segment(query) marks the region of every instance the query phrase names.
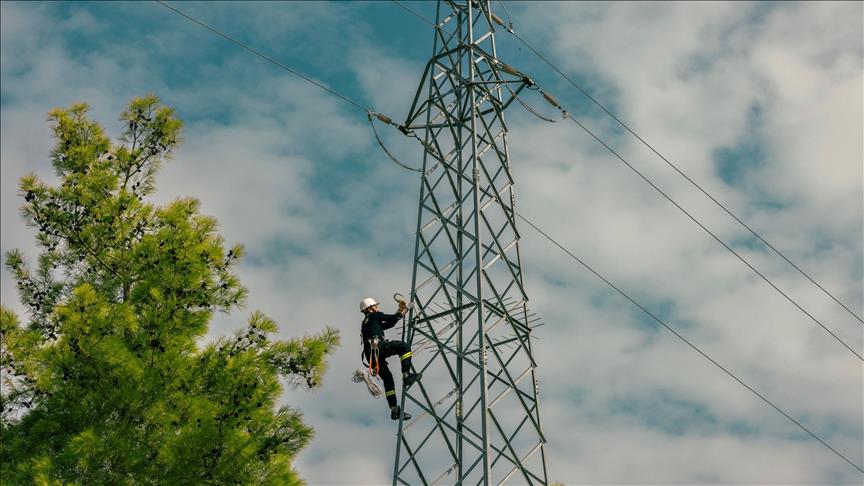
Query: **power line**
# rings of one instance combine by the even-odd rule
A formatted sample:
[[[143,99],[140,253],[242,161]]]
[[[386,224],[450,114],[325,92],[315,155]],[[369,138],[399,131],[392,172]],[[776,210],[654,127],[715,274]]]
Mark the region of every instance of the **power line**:
[[[568,114],[569,118],[617,158],[638,175],[647,183],[689,218],[742,262],[797,308],[832,336],[860,360],[864,363],[864,357],[847,344],[838,336],[776,285],[766,276],[756,268],[747,260],[722,240],[713,232],[705,226],[689,212],[681,206],[648,178],[614,150],[610,146],[591,131],[575,118]]]
[[[519,213],[514,211],[516,215],[543,236],[597,277],[666,329],[740,384],[784,416],[863,474],[864,469],[849,459],[780,408],[755,389],[743,381],[734,374],[680,334],[658,317],[610,281],[533,223]]]
[[[788,257],[743,221],[723,204],[657,150],[608,109],[551,62],[514,30],[511,23],[505,29],[573,86],[582,94],[597,106],[628,132],[659,157],[668,165],[706,196],[716,205],[723,209],[726,213],[795,269],[808,280],[864,325],[864,320],[797,265],[791,261]]]
[[[226,39],[240,47],[269,62],[314,85],[368,113],[375,113],[374,111],[360,103],[353,100],[346,96],[295,70],[226,34],[195,18],[175,8],[161,0],[155,0],[156,2],[195,23]]]
[[[154,1],[193,22],[226,39],[240,47],[269,62],[312,84],[366,112],[370,126],[379,145],[391,161],[404,168],[412,171],[423,172],[418,169],[413,168],[406,165],[397,159],[384,145],[371,118],[374,116],[383,122],[387,124],[402,128],[385,115],[378,113],[370,108],[363,105],[286,65],[264,54],[248,45],[237,40],[225,33],[216,29],[197,19],[175,8],[161,0]],[[406,136],[411,134],[406,131]]]
[[[399,0],[391,0],[393,3],[407,11],[422,21],[428,24],[437,30],[439,26],[424,16],[420,14],[406,5],[402,4]]]
[[[546,100],[560,111],[563,117],[569,118],[617,158],[638,175],[648,184],[690,219],[767,283],[792,304],[829,334],[860,360],[864,363],[864,357],[844,341],[818,319],[805,309],[775,284],[765,275],[740,254],[734,250],[688,211],[680,205],[650,179],[620,155],[609,145],[595,134],[563,108],[560,103],[544,91],[540,90]],[[422,20],[438,29],[436,25],[418,13],[400,3],[396,0],[392,1]],[[549,122],[557,121],[541,115],[527,105],[521,100],[517,99],[519,103],[537,117]],[[491,19],[503,26],[503,22],[495,16]],[[513,28],[507,27],[509,32]]]

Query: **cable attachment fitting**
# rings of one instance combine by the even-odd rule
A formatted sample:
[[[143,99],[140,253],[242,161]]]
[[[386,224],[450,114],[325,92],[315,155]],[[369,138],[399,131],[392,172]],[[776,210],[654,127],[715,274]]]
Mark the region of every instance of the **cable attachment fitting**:
[[[409,135],[402,125],[397,125],[390,118],[385,115],[376,113],[370,110],[366,112],[369,123],[371,129],[379,146],[391,161],[402,168],[413,171],[422,173],[421,169],[411,167],[398,160],[386,147],[380,137],[373,121],[373,116],[382,122],[396,127],[405,134]]]
[[[412,136],[416,137],[416,135],[412,132],[404,125],[395,123],[392,118],[388,116],[381,113],[372,112],[370,111],[367,115],[373,115],[380,121],[384,123],[395,127],[406,136]]]

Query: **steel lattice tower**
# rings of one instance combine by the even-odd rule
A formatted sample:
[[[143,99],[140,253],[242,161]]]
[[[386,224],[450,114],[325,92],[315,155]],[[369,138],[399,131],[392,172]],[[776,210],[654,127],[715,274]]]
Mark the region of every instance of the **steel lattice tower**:
[[[425,149],[420,193],[411,300],[414,306],[405,331],[415,353],[415,366],[424,378],[402,395],[402,406],[416,416],[399,424],[393,484],[498,484],[510,481],[522,484],[547,484],[547,476],[531,335],[531,322],[524,285],[514,204],[513,180],[506,142],[507,134],[503,113],[521,91],[532,86],[531,80],[496,59],[495,20],[488,1],[438,1],[434,47],[403,128],[406,133],[417,133]]]

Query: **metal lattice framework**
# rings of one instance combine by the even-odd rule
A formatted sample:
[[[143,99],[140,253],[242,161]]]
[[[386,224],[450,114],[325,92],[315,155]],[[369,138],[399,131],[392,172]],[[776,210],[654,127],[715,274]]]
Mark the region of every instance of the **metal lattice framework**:
[[[413,306],[405,336],[414,348],[415,366],[424,378],[402,395],[402,406],[416,415],[412,421],[400,421],[393,484],[498,484],[510,481],[522,484],[547,484],[547,475],[531,337],[532,318],[527,307],[528,298],[524,287],[514,204],[513,180],[506,143],[507,133],[503,113],[519,93],[532,85],[531,80],[496,59],[494,18],[488,1],[443,1],[438,2],[434,48],[403,129],[408,133],[418,133],[425,148],[420,194],[411,299]]]

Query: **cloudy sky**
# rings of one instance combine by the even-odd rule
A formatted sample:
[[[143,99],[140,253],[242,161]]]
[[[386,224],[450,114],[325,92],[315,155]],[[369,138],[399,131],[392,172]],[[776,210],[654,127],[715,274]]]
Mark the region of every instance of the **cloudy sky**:
[[[295,464],[310,484],[389,484],[396,433],[382,400],[375,401],[349,377],[358,364],[359,299],[409,292],[419,178],[391,164],[374,143],[363,112],[153,3],[2,3],[2,252],[17,247],[32,255],[32,235],[18,217],[17,179],[30,171],[52,180],[49,151],[52,144],[45,115],[50,108],[85,100],[112,135],[119,134],[118,114],[131,97],[154,92],[186,121],[185,143],[160,175],[158,201],[190,195],[201,199],[203,211],[218,218],[227,241],[244,243],[250,252],[239,271],[250,292],[247,310],[215,320],[211,336],[229,332],[256,308],[280,321],[285,336],[314,332],[327,324],[343,329],[343,341],[322,390],[286,392],[285,401],[303,409],[318,435]],[[858,2],[768,3],[507,3],[516,30],[662,153],[858,314],[862,316],[863,193],[862,4]],[[521,248],[531,306],[547,323],[535,332],[549,478],[571,484],[860,484],[863,475],[658,325],[526,226]],[[711,356],[859,466],[864,462],[863,363],[572,123],[547,124],[515,106],[507,114],[520,211]],[[390,2],[369,3],[183,3],[180,8],[343,93],[397,119],[405,115],[432,45],[430,27]],[[860,354],[864,345],[864,326],[761,244],[508,34],[498,35],[499,58],[531,75],[617,151]],[[419,163],[420,151],[398,133],[385,131],[385,140],[405,162]],[[21,310],[11,277],[2,271],[2,304]],[[431,18],[435,5],[410,3]]]

